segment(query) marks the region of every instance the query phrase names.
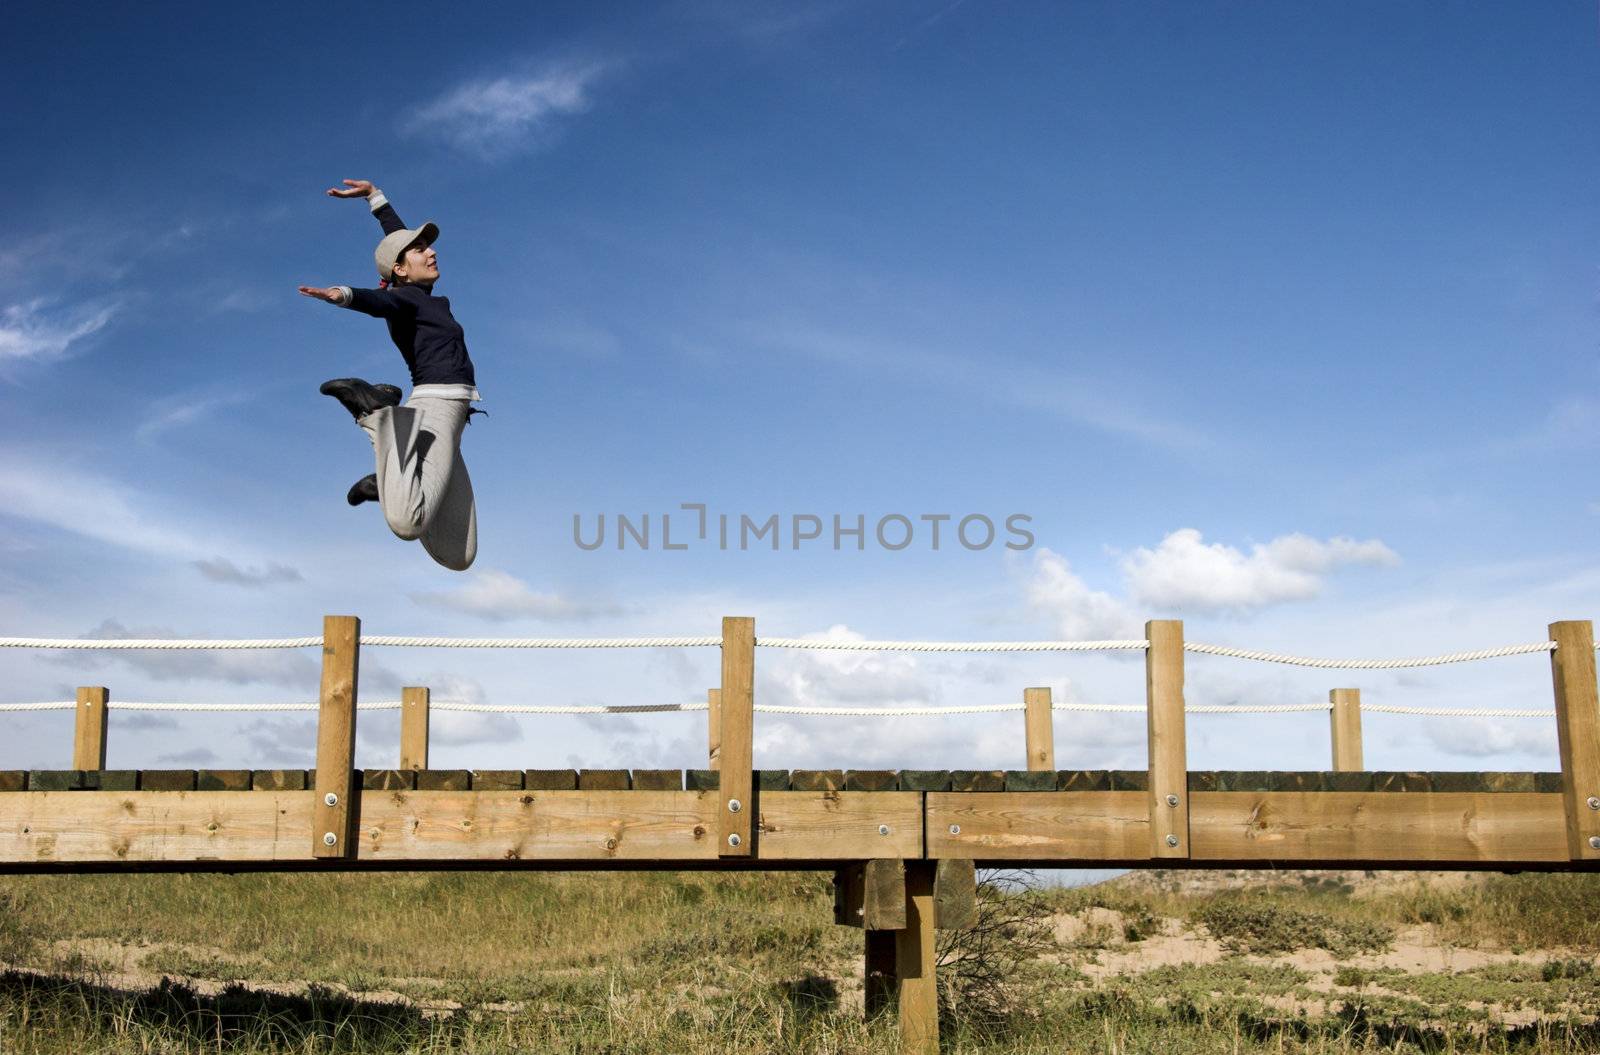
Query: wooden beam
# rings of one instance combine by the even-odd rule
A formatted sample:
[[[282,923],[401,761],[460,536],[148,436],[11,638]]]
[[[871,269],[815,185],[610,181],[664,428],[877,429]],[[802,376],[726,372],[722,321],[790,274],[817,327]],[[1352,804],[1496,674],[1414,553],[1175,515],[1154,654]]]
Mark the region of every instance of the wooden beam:
[[[431,692],[428,687],[406,687],[402,689],[401,730],[401,748],[399,768],[403,770],[426,770],[429,766],[429,735]]]
[[[1213,860],[1326,861],[1392,861],[1423,865],[1433,862],[1529,863],[1568,860],[1560,795],[1532,793],[1196,792],[1191,807],[1192,858]]]
[[[1053,771],[1055,767],[1053,743],[1052,700],[1050,687],[1024,689],[1027,769],[1031,771]]]
[[[863,909],[862,926],[868,930],[901,930],[907,925],[905,890],[906,878],[906,862],[900,859],[878,859],[864,862],[863,875]]]
[[[318,743],[311,853],[314,858],[341,858],[353,855],[354,840],[350,838],[353,815],[351,806],[357,707],[360,620],[352,616],[326,616],[324,623],[323,657],[318,726]]]
[[[896,932],[896,968],[901,1051],[910,1055],[937,1055],[939,1047],[937,986],[935,968],[935,927],[933,901],[935,878],[935,861],[907,861],[905,887],[906,927]]]
[[[764,860],[872,859],[923,858],[922,794],[911,792],[846,792],[770,791],[761,793],[759,805],[759,846],[756,856]]]
[[[722,667],[720,692],[719,759],[721,807],[718,826],[719,853],[726,857],[748,857],[754,854],[752,817],[755,813],[752,781],[753,773],[753,738],[754,618],[726,616],[723,620]]]
[[[1360,772],[1364,770],[1363,759],[1360,689],[1352,688],[1331,689],[1329,696],[1331,707],[1330,716],[1333,770],[1339,772]]]
[[[934,902],[936,928],[941,929],[969,929],[975,925],[977,918],[977,894],[974,862],[969,859],[944,859],[937,861]]]
[[[1600,860],[1600,698],[1597,693],[1593,622],[1573,620],[1550,624],[1548,633],[1557,646],[1551,655],[1568,850],[1572,860]]]
[[[931,858],[960,858],[998,860],[1060,859],[1128,861],[1149,856],[1149,808],[1145,791],[1100,791],[1096,792],[963,792],[927,793],[927,856]]]
[[[1178,620],[1154,620],[1146,623],[1145,631],[1150,643],[1147,652],[1147,715],[1149,766],[1149,855],[1153,858],[1183,858],[1189,856],[1189,830],[1185,727],[1183,624]]]
[[[102,770],[106,768],[107,722],[108,690],[104,687],[78,687],[77,696],[73,758],[73,768],[77,770]]]
[[[708,769],[717,770],[720,762],[721,710],[721,689],[713,688],[707,691],[708,711]]]
[[[896,960],[898,940],[897,931],[865,930],[864,935],[864,1003],[865,1017],[870,1020],[886,1012],[896,998]]]
[[[312,798],[309,792],[158,791],[154,792],[67,791],[59,792],[25,792],[7,796],[7,809],[0,823],[0,863],[31,863],[235,861],[304,861],[312,835]]]

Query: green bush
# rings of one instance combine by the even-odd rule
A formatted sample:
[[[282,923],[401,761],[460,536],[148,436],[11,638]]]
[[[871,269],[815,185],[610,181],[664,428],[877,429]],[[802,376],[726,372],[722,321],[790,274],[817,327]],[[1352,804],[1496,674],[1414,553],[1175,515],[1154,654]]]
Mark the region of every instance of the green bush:
[[[1211,901],[1196,912],[1196,918],[1224,945],[1234,950],[1266,954],[1292,951],[1301,948],[1322,948],[1337,954],[1382,950],[1393,941],[1393,928],[1377,921],[1340,918],[1330,914],[1263,900],[1250,901],[1240,898],[1225,897]]]

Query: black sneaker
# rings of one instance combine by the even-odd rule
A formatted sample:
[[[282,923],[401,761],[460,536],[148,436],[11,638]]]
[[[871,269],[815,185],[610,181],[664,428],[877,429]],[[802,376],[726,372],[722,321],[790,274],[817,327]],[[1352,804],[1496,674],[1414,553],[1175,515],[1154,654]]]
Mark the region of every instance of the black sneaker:
[[[328,381],[321,385],[319,391],[323,394],[336,398],[358,421],[375,410],[396,405],[400,402],[400,391],[393,386],[373,386],[358,378],[342,378]]]
[[[375,474],[370,474],[358,481],[350,488],[347,494],[347,501],[352,506],[358,506],[366,502],[379,500],[379,494]]]

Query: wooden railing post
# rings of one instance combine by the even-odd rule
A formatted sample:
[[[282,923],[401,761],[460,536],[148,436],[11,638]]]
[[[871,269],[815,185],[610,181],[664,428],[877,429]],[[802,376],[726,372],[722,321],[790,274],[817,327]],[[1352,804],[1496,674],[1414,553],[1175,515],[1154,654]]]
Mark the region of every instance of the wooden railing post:
[[[713,688],[707,690],[708,714],[708,769],[718,770],[720,763],[721,725],[721,689]]]
[[[724,617],[723,622],[719,725],[719,779],[720,797],[719,852],[723,857],[745,857],[753,854],[753,820],[756,810],[753,794],[753,733],[754,619],[749,617]]]
[[[1550,638],[1557,644],[1552,659],[1555,705],[1569,852],[1573,860],[1600,860],[1600,697],[1597,692],[1593,626],[1591,621],[1563,621],[1549,625]]]
[[[312,853],[315,858],[354,857],[351,803],[357,708],[360,620],[352,616],[326,616],[324,622],[323,659],[319,710]]]
[[[1149,643],[1147,654],[1147,710],[1149,773],[1148,786],[1151,856],[1155,858],[1180,858],[1189,857],[1189,834],[1185,728],[1183,624],[1178,620],[1152,620],[1144,626]]]
[[[1329,698],[1331,706],[1330,717],[1333,770],[1339,772],[1359,772],[1364,770],[1362,739],[1360,690],[1351,688],[1329,690]]]
[[[106,757],[108,689],[104,687],[78,687],[72,768],[76,770],[104,770]]]
[[[939,1044],[934,912],[935,862],[931,860],[906,861],[906,924],[904,929],[892,932],[896,935],[895,969],[898,985],[899,1028],[902,1052],[912,1055],[938,1055]]]
[[[1050,687],[1024,689],[1024,693],[1027,758],[1027,769],[1031,771],[1051,771],[1055,769],[1053,742],[1052,697]]]
[[[426,770],[429,765],[429,733],[431,694],[429,687],[405,687],[402,691],[401,747],[399,769],[404,770]]]

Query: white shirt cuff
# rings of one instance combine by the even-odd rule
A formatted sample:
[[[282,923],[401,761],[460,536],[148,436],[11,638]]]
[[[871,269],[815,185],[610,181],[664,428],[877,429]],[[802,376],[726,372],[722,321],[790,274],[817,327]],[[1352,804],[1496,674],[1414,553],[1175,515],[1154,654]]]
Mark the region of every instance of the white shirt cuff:
[[[338,296],[338,305],[348,307],[351,303],[353,299],[353,290],[347,286],[336,286],[331,288],[334,293]]]
[[[374,213],[389,202],[380,189],[375,188],[367,198],[370,211]]]

